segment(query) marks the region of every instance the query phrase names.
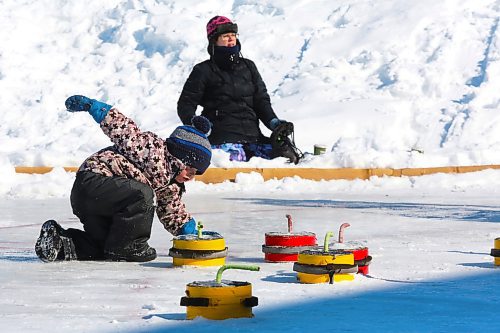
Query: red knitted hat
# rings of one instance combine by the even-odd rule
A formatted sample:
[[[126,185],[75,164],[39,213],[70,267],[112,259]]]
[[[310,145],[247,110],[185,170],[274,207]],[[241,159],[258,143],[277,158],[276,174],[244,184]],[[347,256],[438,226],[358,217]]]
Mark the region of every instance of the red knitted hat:
[[[222,16],[215,16],[209,20],[206,27],[207,33],[207,37],[209,40],[218,36],[222,34],[230,32],[237,33],[238,29],[237,24],[234,24],[231,20],[226,17]]]

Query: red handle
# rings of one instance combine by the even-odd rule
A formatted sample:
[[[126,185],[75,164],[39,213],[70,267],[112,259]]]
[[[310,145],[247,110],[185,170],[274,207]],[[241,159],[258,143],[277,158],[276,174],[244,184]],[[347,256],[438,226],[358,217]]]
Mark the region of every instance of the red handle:
[[[339,243],[343,243],[344,239],[344,229],[350,226],[350,224],[348,223],[343,223],[340,227],[339,232],[339,236],[338,241]]]
[[[293,228],[293,224],[291,215],[287,214],[286,216],[288,220],[288,233],[292,233]]]

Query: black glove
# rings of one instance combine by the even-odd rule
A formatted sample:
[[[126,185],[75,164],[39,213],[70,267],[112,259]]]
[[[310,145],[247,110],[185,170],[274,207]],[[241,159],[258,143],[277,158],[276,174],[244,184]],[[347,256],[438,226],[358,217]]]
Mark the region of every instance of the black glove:
[[[296,146],[294,140],[294,128],[293,123],[289,122],[283,121],[273,131],[270,138],[272,149],[271,154],[273,158],[282,156],[288,158],[290,163],[296,164],[303,158],[303,154]]]
[[[271,129],[271,131],[274,131],[277,127],[283,123],[287,123],[287,121],[285,120],[280,119],[276,118],[274,118],[270,121],[269,125],[269,129]]]

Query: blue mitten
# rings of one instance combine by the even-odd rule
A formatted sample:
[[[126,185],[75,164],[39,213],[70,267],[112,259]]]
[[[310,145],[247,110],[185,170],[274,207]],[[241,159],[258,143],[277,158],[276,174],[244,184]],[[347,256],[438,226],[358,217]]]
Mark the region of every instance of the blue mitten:
[[[196,222],[195,222],[194,218],[192,218],[184,224],[181,228],[179,235],[197,234]]]
[[[85,111],[89,112],[97,123],[101,123],[109,111],[113,106],[104,103],[84,96],[79,95],[75,95],[68,98],[65,102],[66,107],[69,112],[76,112]]]

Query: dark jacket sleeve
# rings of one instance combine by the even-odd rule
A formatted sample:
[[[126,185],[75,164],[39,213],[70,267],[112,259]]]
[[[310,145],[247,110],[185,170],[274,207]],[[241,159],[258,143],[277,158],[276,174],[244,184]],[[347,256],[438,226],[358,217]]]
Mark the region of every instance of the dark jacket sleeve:
[[[201,69],[201,64],[196,64],[185,83],[178,101],[177,106],[177,113],[183,124],[190,125],[192,117],[195,115],[197,107],[201,103],[205,89],[206,83],[205,72]]]
[[[254,108],[258,117],[262,121],[265,126],[269,128],[269,124],[272,119],[277,117],[271,105],[271,101],[265,84],[254,62],[248,59],[244,59],[247,63],[252,74],[252,79],[255,87],[254,100]]]

